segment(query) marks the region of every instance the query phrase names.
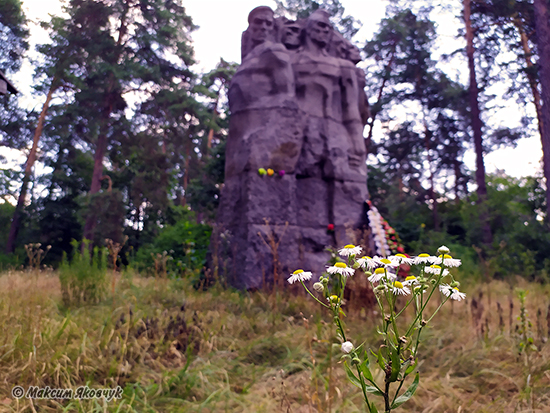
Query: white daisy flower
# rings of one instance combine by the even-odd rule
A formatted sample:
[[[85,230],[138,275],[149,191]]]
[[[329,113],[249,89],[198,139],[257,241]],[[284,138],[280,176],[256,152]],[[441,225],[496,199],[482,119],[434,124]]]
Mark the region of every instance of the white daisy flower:
[[[372,283],[375,283],[380,281],[385,275],[386,271],[382,268],[376,268],[376,269],[373,274],[369,277],[368,276],[368,281]]]
[[[297,269],[299,270],[294,271],[288,279],[288,283],[292,284],[297,281],[306,281],[310,279],[311,279],[312,273],[310,272],[306,272],[301,269]]]
[[[457,267],[461,265],[461,260],[459,259],[453,259],[451,255],[445,254],[438,256],[436,261],[434,261],[435,264],[444,265],[447,267]]]
[[[345,341],[347,342],[342,343],[341,349],[344,353],[348,354],[352,351],[354,347],[352,343],[349,341]]]
[[[364,256],[356,260],[356,262],[364,269],[369,269],[367,270],[371,271],[376,267],[380,264],[379,263],[376,259],[376,257],[372,258],[368,256]]]
[[[442,270],[442,268],[438,265],[432,265],[430,266],[426,266],[425,269],[425,273],[429,274],[440,275]],[[445,276],[449,274],[449,271],[446,269],[444,269],[442,275]]]
[[[393,273],[383,268],[377,268],[374,272],[368,279],[369,282],[374,283],[378,282],[383,279],[386,279],[392,281],[396,279],[397,278],[396,274]]]
[[[443,284],[439,286],[441,293],[450,298],[454,300],[460,301],[466,298],[466,294],[459,291],[458,287],[454,287],[454,288],[447,284]]]
[[[410,293],[410,289],[402,283],[398,281],[394,281],[392,285],[392,292],[397,295],[409,295]]]
[[[438,258],[436,257],[428,255],[430,254],[423,253],[421,254],[420,254],[414,259],[414,263],[417,265],[420,264],[432,264]]]
[[[419,285],[419,283],[416,277],[414,276],[407,276],[404,282],[403,281],[403,285],[408,286]]]
[[[359,246],[355,246],[351,244],[348,244],[338,251],[338,252],[341,256],[346,257],[354,255],[354,256],[359,254],[363,248]]]
[[[354,274],[355,270],[352,268],[348,267],[345,263],[341,262],[337,262],[333,266],[327,267],[327,271],[331,274],[337,273],[342,275],[346,277],[348,277]]]
[[[415,262],[416,261],[412,258],[410,258],[403,254],[399,253],[389,257],[390,260],[399,264],[404,264],[413,265]]]
[[[399,267],[400,264],[398,262],[385,258],[380,258],[378,261],[380,265],[384,266],[386,268],[390,268]]]

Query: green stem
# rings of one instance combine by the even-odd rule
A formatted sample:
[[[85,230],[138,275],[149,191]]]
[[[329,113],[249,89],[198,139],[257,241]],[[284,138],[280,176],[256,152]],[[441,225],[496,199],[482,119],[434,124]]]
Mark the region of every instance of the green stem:
[[[368,398],[366,390],[366,385],[364,381],[364,379],[358,365],[356,365],[358,376],[360,380],[363,393],[368,409],[369,409],[369,413],[371,412],[371,407]]]
[[[404,376],[402,381],[401,381],[397,390],[395,394],[391,404],[393,405],[400,391],[405,380],[406,376]]]
[[[328,305],[327,305],[319,300],[313,295],[305,285],[303,281],[301,279],[300,282],[303,286],[305,289],[309,294],[311,296],[320,304],[325,307],[330,309],[331,307]]]
[[[440,282],[443,277],[444,268],[442,268],[441,272],[429,295],[428,296],[419,313],[407,331],[405,335],[407,337],[408,337],[413,328],[426,307],[432,296],[434,292],[438,287]]]

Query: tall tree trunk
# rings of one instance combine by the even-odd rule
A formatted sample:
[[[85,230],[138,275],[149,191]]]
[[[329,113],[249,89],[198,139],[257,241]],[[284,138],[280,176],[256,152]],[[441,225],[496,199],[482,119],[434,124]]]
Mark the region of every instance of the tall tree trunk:
[[[539,76],[541,87],[543,104],[541,108],[543,123],[541,138],[543,154],[543,169],[546,182],[546,219],[550,224],[550,126],[550,94],[550,45],[549,4],[547,0],[534,0],[534,6],[536,33],[539,59]]]
[[[543,122],[541,99],[536,76],[534,69],[534,65],[531,58],[532,54],[529,44],[527,35],[525,32],[521,19],[518,17],[514,19],[514,23],[520,35],[521,42],[527,69],[526,73],[533,96],[533,102],[535,106],[537,115],[539,134],[543,137],[544,120]]]
[[[89,192],[90,202],[92,202],[93,195],[98,193],[101,188],[101,179],[103,175],[103,160],[107,147],[107,136],[109,123],[109,119],[111,111],[109,106],[109,110],[107,110],[102,123],[100,134],[97,141],[94,157],[94,165],[91,184]],[[83,232],[83,238],[88,240],[93,241],[93,235],[96,224],[97,217],[92,204],[88,211]],[[93,247],[91,243],[89,247]]]
[[[384,77],[381,85],[379,89],[377,99],[376,106],[380,105],[381,100],[387,81],[389,80],[393,64],[395,57],[395,53],[396,43],[394,43],[392,51],[389,62],[385,67]],[[367,136],[365,140],[365,147],[367,155],[368,153],[373,134],[374,124],[378,111],[371,111],[371,117],[368,123],[369,129]]]
[[[43,106],[34,135],[33,142],[26,164],[24,174],[22,185],[18,200],[13,216],[6,246],[6,252],[10,253],[14,252],[16,239],[19,231],[21,215],[23,208],[32,171],[32,168],[35,162],[38,145],[43,129],[45,119],[53,94],[58,87],[57,82],[57,77],[54,77],[47,95],[46,100]]]
[[[473,131],[476,156],[476,179],[480,222],[482,229],[483,243],[487,245],[492,244],[492,234],[488,219],[487,196],[484,161],[483,156],[482,131],[482,122],[480,117],[480,113],[478,97],[479,93],[476,77],[474,55],[474,43],[473,45],[474,34],[471,22],[471,0],[463,0],[463,7],[464,19],[466,31],[466,51],[469,69],[469,94],[471,118],[471,124]]]
[[[108,86],[105,92],[105,97],[103,106],[102,121],[99,135],[94,156],[94,167],[92,175],[92,180],[89,193],[90,201],[94,194],[98,193],[101,188],[101,182],[103,174],[103,161],[107,148],[108,140],[107,136],[110,124],[110,117],[113,110],[113,103],[111,95],[115,87],[116,79],[111,71]],[[121,16],[120,25],[118,29],[118,36],[115,48],[117,51],[111,62],[118,62],[122,51],[122,43],[127,31],[126,19],[130,8],[134,5],[132,2],[126,2],[124,11]],[[92,205],[88,212],[83,232],[83,238],[93,241],[93,235],[95,227],[97,223],[97,217]],[[82,249],[86,245],[82,243]],[[88,246],[92,249],[92,243]]]

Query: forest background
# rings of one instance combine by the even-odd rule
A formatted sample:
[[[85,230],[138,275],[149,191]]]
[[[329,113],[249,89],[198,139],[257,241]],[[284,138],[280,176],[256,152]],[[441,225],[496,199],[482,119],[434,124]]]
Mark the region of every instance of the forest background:
[[[28,259],[24,246],[33,243],[52,246],[42,263],[55,266],[72,250],[72,240],[92,239],[95,245],[105,245],[105,239],[121,242],[128,236],[122,251],[123,262],[144,270],[154,268],[156,254],[169,254],[168,273],[200,278],[223,180],[224,151],[229,115],[225,93],[238,63],[223,60],[208,70],[195,69],[192,34],[196,27],[183,4],[157,1],[67,1],[65,13],[40,24],[50,38],[37,46],[38,54],[29,52],[29,29],[19,0],[3,0],[1,4],[2,69],[8,79],[16,76],[26,58],[33,57],[33,107],[16,95],[1,96],[1,145],[18,154],[19,165],[4,163],[0,177],[0,266],[20,266]],[[275,3],[280,15],[305,16],[320,5],[331,12],[335,26],[362,49],[372,118],[365,129],[369,168],[368,184],[372,201],[396,231],[405,251],[421,251],[449,243],[479,271],[490,269],[492,275],[520,274],[528,278],[547,281],[550,270],[550,246],[548,202],[544,173],[550,166],[541,161],[533,176],[509,175],[498,169],[486,175],[484,159],[501,148],[512,148],[526,138],[539,138],[545,154],[549,154],[544,122],[545,67],[541,52],[548,44],[543,25],[536,26],[537,16],[547,14],[547,1],[468,1],[442,7],[429,1],[388,1],[384,17],[365,40],[353,36],[361,29],[360,15],[349,15],[340,1],[289,1]],[[454,21],[455,36],[449,34],[449,21]]]

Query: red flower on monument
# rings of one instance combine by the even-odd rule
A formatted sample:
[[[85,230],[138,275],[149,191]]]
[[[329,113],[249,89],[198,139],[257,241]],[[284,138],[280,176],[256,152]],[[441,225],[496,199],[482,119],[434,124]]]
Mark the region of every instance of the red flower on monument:
[[[335,226],[333,225],[335,224],[328,224],[327,227],[327,231],[334,231]]]

